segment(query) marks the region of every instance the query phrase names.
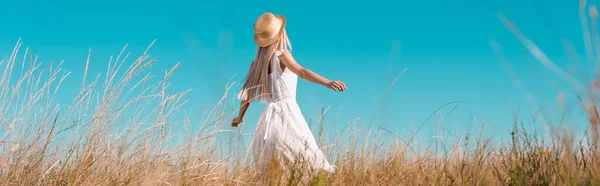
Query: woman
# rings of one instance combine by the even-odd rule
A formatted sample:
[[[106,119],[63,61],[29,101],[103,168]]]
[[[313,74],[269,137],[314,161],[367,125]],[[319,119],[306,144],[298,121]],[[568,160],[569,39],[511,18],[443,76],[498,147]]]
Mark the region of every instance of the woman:
[[[243,86],[238,98],[242,100],[239,116],[232,120],[232,126],[236,127],[244,120],[244,116],[251,102],[256,99],[267,104],[259,119],[252,142],[253,151],[255,163],[259,166],[265,166],[270,160],[277,159],[283,166],[291,162],[306,162],[313,170],[320,169],[330,172],[334,170],[334,166],[330,165],[325,155],[319,148],[302,114],[296,101],[296,95],[297,77],[326,87],[335,91],[344,91],[346,87],[342,81],[330,81],[299,65],[290,54],[291,46],[285,30],[285,18],[279,15],[275,16],[271,13],[264,13],[254,22],[254,41],[258,48],[255,58],[250,67]]]

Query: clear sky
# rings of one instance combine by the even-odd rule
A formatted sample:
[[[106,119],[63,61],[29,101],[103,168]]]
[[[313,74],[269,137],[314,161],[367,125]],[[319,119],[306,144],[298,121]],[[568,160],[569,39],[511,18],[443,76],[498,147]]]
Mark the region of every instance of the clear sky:
[[[180,62],[182,67],[172,76],[172,91],[194,89],[187,97],[190,101],[189,110],[212,106],[221,95],[228,79],[241,81],[257,48],[252,41],[252,24],[261,13],[268,11],[287,17],[287,31],[293,46],[293,54],[300,64],[330,79],[339,79],[347,83],[347,92],[337,93],[306,82],[299,82],[298,101],[307,120],[315,121],[323,107],[332,106],[326,121],[333,124],[338,109],[344,105],[339,114],[338,123],[345,123],[359,117],[364,120],[359,124],[367,128],[374,115],[377,125],[403,100],[421,100],[423,103],[408,103],[399,107],[383,126],[389,130],[401,133],[407,132],[424,121],[434,110],[445,103],[460,100],[460,105],[443,124],[455,134],[474,131],[484,122],[492,126],[487,130],[504,137],[512,127],[512,111],[518,107],[526,125],[535,107],[554,108],[556,95],[565,84],[535,61],[531,55],[499,21],[496,12],[502,12],[510,19],[560,66],[566,68],[570,63],[561,42],[561,38],[571,41],[581,55],[584,50],[576,0],[432,0],[354,1],[344,0],[258,1],[236,0],[203,1],[183,0],[166,1],[150,0],[104,1],[44,0],[3,0],[1,4],[0,54],[6,60],[18,38],[39,56],[42,63],[65,60],[64,69],[73,72],[63,89],[65,97],[74,96],[74,91],[79,88],[88,48],[93,49],[90,73],[104,72],[110,55],[116,55],[125,44],[129,43],[129,51],[139,55],[153,39],[158,39],[150,54],[159,58],[159,63],[151,70],[161,72]],[[502,46],[510,65],[522,83],[521,87],[516,86],[489,44],[492,37]],[[264,104],[251,105],[245,124],[248,131],[253,131],[255,121]],[[390,83],[406,67],[406,72],[397,82],[384,102],[384,109],[375,110]],[[430,136],[438,124],[435,119],[424,125],[420,135]],[[536,98],[532,103],[526,99],[527,91]],[[329,131],[340,132],[341,128],[330,125]],[[569,123],[577,128],[585,127],[585,123]],[[448,107],[440,116],[444,116],[453,107]],[[572,101],[572,96],[567,95],[568,101]]]

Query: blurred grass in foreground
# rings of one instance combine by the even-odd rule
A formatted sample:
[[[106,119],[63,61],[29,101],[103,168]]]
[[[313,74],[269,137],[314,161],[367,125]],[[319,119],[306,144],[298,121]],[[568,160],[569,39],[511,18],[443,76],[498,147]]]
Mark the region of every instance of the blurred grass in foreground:
[[[515,117],[510,141],[494,144],[490,137],[480,134],[457,135],[452,143],[442,139],[442,149],[432,145],[414,151],[414,145],[421,145],[412,138],[398,139],[384,143],[375,140],[380,129],[357,129],[347,126],[344,135],[325,140],[317,131],[322,147],[335,146],[326,150],[337,167],[336,173],[309,172],[302,163],[292,163],[283,168],[275,161],[265,170],[256,169],[241,138],[244,134],[229,129],[229,111],[226,105],[228,91],[212,109],[190,114],[182,110],[186,103],[184,96],[188,91],[168,93],[169,77],[179,65],[156,77],[144,71],[157,61],[145,52],[133,60],[125,50],[110,60],[106,73],[87,77],[87,65],[78,95],[67,105],[60,105],[56,99],[58,90],[68,74],[57,64],[41,65],[27,48],[21,57],[21,42],[17,44],[9,60],[3,61],[4,68],[0,81],[0,184],[5,185],[296,185],[592,185],[600,185],[600,161],[597,127],[600,122],[596,101],[600,80],[592,78],[590,85],[583,85],[555,65],[505,17],[500,15],[501,20],[543,65],[570,82],[579,98],[590,125],[590,131],[581,140],[571,136],[567,130],[555,129],[549,141],[524,131],[519,118]],[[589,6],[593,32],[585,32],[587,52],[592,52],[600,46],[593,38],[598,38],[596,25],[597,13],[595,6]],[[587,26],[585,3],[581,1],[582,23]],[[374,136],[366,135],[358,138],[360,131],[377,132]],[[216,137],[223,132],[230,132],[229,139]],[[494,42],[494,49],[502,56],[501,47]],[[185,129],[180,132],[172,132],[175,127]],[[15,71],[15,65],[21,65],[20,71]],[[190,124],[201,128],[191,130]],[[198,124],[195,119],[201,115],[201,120]]]

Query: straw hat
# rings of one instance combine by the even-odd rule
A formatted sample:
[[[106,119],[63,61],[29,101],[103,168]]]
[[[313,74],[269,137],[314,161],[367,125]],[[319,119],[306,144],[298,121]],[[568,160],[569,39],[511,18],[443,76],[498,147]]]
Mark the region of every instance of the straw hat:
[[[279,40],[284,28],[286,20],[283,16],[279,15],[275,15],[269,12],[267,12],[258,17],[254,24],[254,40],[256,44],[260,47],[265,47],[269,46],[273,44]]]

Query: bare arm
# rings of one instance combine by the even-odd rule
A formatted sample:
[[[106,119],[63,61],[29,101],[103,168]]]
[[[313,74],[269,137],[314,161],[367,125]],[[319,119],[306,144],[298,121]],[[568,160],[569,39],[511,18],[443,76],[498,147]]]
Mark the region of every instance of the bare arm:
[[[245,100],[243,100],[240,105],[240,108],[238,117],[234,118],[231,125],[234,127],[237,127],[243,120],[245,114],[250,104],[250,102]]]
[[[296,62],[289,51],[284,51],[279,57],[280,61],[288,68],[294,73],[303,79],[313,83],[328,87],[336,91],[345,91],[345,84],[340,81],[331,81],[313,72],[308,69],[304,68]]]

